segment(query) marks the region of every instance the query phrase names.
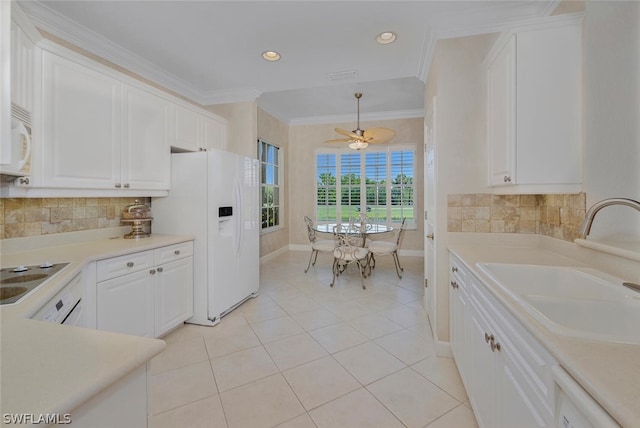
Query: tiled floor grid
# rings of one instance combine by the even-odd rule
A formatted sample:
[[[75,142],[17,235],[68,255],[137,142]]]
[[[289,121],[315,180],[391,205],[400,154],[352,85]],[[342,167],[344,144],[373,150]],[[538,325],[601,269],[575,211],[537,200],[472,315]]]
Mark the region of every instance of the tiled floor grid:
[[[152,428],[176,427],[247,428],[277,427],[314,428],[397,427],[464,428],[477,426],[456,368],[451,359],[437,357],[426,314],[422,307],[423,294],[422,257],[400,257],[405,271],[402,280],[396,276],[391,257],[380,257],[373,275],[365,280],[368,289],[362,290],[356,266],[350,266],[331,289],[331,257],[320,254],[315,267],[304,273],[308,258],[307,252],[289,252],[261,265],[261,293],[228,315],[214,328],[186,324],[163,338],[167,343],[165,350],[152,361],[152,413],[150,424]]]

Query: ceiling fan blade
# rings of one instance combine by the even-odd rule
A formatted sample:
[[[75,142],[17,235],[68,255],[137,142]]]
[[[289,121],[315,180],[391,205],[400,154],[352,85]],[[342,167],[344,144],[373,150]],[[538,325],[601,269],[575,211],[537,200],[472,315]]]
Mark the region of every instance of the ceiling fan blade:
[[[396,134],[395,130],[388,128],[380,127],[376,127],[364,131],[364,137],[366,142],[371,143],[385,143],[389,141],[394,138]]]
[[[325,141],[325,143],[344,143],[352,141],[351,139],[346,138],[343,138],[339,139],[334,139]]]
[[[335,131],[340,134],[348,137],[351,139],[361,139],[361,137],[354,133],[350,131],[345,130],[340,128],[335,128]]]

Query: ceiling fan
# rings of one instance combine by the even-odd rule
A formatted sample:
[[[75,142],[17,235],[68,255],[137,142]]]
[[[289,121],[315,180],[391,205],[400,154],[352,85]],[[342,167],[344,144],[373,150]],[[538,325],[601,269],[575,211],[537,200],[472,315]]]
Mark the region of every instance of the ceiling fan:
[[[351,149],[357,150],[361,150],[365,148],[370,144],[386,143],[397,135],[393,129],[381,127],[372,128],[368,130],[360,129],[359,118],[360,113],[359,104],[362,93],[355,93],[354,95],[357,100],[357,128],[351,132],[340,128],[335,128],[336,132],[347,137],[325,141],[328,143],[343,143],[348,142]]]

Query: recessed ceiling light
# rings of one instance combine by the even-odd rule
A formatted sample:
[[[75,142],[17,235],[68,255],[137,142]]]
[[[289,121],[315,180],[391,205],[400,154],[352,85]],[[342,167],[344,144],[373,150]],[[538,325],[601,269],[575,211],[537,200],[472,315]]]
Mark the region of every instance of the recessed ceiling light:
[[[263,60],[264,59],[268,61],[278,61],[281,57],[279,53],[274,51],[266,51],[262,53]]]
[[[391,32],[381,32],[376,38],[377,43],[382,44],[388,44],[393,42],[396,40],[397,36],[395,33]]]

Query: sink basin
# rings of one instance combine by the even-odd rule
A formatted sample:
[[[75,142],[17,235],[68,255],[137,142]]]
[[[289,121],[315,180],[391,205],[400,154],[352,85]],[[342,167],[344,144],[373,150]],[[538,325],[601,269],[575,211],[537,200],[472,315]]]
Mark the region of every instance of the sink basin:
[[[640,293],[622,286],[623,281],[593,269],[572,267],[493,263],[477,263],[478,267],[508,293],[530,314],[550,330],[558,334],[596,340],[632,344],[640,344]]]

